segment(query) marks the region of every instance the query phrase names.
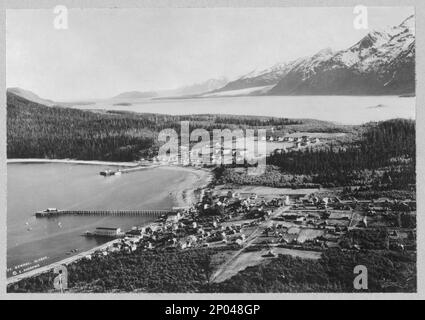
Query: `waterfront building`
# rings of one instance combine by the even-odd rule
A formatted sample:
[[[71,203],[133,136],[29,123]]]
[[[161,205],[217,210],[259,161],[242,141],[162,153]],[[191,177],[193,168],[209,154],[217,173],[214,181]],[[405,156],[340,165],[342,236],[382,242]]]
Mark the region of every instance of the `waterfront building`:
[[[120,228],[102,227],[98,227],[94,232],[94,233],[96,236],[113,237],[117,237],[121,235],[122,233]]]
[[[177,223],[181,218],[181,214],[178,212],[175,212],[171,213],[167,216],[166,223]]]

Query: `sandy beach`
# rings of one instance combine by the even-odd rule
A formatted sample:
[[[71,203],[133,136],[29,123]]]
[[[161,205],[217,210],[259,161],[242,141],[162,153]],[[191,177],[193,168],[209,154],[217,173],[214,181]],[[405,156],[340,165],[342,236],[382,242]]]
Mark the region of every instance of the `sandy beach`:
[[[86,160],[64,159],[52,159],[32,158],[16,158],[12,159],[7,159],[7,163],[65,163],[74,164],[97,165],[114,166],[129,167],[135,167],[139,165],[138,163],[134,162],[115,162],[99,161],[95,160],[91,161]]]
[[[211,171],[204,169],[198,169],[191,167],[167,166],[161,166],[157,169],[164,170],[179,170],[186,171],[189,173],[182,182],[177,185],[175,191],[172,195],[177,207],[185,207],[190,206],[194,204],[199,201],[198,197],[199,195],[196,191],[206,187],[210,183],[212,179],[212,175]]]

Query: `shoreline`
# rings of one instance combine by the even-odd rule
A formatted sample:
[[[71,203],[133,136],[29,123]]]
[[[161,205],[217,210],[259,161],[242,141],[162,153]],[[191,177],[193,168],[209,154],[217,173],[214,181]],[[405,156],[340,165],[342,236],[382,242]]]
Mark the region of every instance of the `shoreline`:
[[[35,268],[29,271],[13,276],[6,278],[6,285],[9,285],[24,279],[36,276],[50,271],[57,266],[63,265],[67,265],[77,261],[100,250],[104,250],[115,243],[122,239],[114,239],[103,244],[87,250],[79,253],[70,257],[60,260],[38,268]]]
[[[204,188],[210,183],[213,176],[211,171],[207,169],[168,165],[152,166],[152,168],[163,170],[172,170],[187,171],[188,175],[180,182],[176,184],[175,189],[178,191],[172,193],[173,201],[177,207],[190,207],[198,201],[196,191]],[[75,262],[96,251],[103,250],[112,245],[121,239],[114,239],[103,244],[58,261],[31,270],[14,276],[7,277],[6,282],[6,286],[24,279],[36,276],[40,274],[48,272],[57,266],[62,265],[66,265]],[[7,163],[58,163],[81,164],[103,164],[114,165],[108,162],[96,161],[85,161],[61,159],[8,159]],[[137,166],[137,164],[126,163],[130,167]],[[153,224],[156,222],[150,222],[142,226],[148,226]],[[146,166],[147,170],[150,166]]]
[[[168,165],[163,165],[156,167],[160,170],[170,170],[187,171],[189,174],[185,178],[185,179],[176,185],[176,192],[173,192],[172,196],[174,201],[178,207],[189,207],[195,204],[199,200],[196,191],[204,188],[212,181],[213,175],[211,171],[207,169],[203,169],[191,167],[187,167]]]
[[[129,167],[136,167],[141,165],[135,162],[113,162],[94,160],[86,160],[64,159],[52,159],[32,158],[14,158],[10,159],[7,159],[6,164],[25,163],[58,163],[75,164],[98,165],[118,166]],[[148,165],[145,166],[148,167]]]

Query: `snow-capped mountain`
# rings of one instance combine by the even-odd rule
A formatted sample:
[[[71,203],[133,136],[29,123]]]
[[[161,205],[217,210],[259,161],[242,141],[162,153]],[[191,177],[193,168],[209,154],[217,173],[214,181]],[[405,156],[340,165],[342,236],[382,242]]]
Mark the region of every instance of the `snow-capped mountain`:
[[[158,91],[158,96],[162,98],[173,97],[179,97],[194,96],[213,91],[226,85],[229,81],[224,77],[220,78],[207,80],[202,82],[180,87],[174,89]]]
[[[217,91],[224,91],[276,84],[266,94],[280,95],[343,94],[410,94],[415,92],[415,35],[414,16],[410,16],[399,25],[384,31],[372,31],[348,49],[334,52],[330,49],[324,49],[312,56],[303,58],[287,63],[277,64],[270,68],[257,72],[252,72],[230,83]]]
[[[335,55],[334,61],[348,67],[353,67],[362,72],[375,71],[380,71],[382,67],[398,58],[401,54],[406,53],[413,57],[415,52],[411,50],[412,44],[414,49],[415,36],[414,17],[412,16],[405,20],[399,25],[392,28],[386,31],[372,31],[357,43],[350,48]]]
[[[280,79],[288,73],[297,62],[299,60],[288,63],[278,63],[269,68],[257,70],[254,70],[234,81],[229,82],[223,87],[215,91],[227,91],[243,89],[251,87],[259,87],[273,85],[277,83]]]
[[[201,94],[207,92],[212,91],[218,88],[222,87],[226,85],[228,81],[226,78],[221,78],[217,79],[210,79],[201,83],[196,83],[192,85],[182,87],[178,89],[176,93],[179,95],[192,95]]]
[[[318,59],[307,60],[287,73],[268,93],[280,95],[298,94],[409,94],[415,91],[415,40],[414,17],[411,16],[397,26],[385,31],[373,31],[368,34],[350,48],[332,54],[324,55]]]
[[[157,93],[152,91],[147,91],[143,92],[137,91],[127,91],[129,92],[124,92],[117,95],[111,98],[111,100],[115,100],[122,101],[120,100],[127,101],[125,100],[143,99],[155,97],[157,96]]]

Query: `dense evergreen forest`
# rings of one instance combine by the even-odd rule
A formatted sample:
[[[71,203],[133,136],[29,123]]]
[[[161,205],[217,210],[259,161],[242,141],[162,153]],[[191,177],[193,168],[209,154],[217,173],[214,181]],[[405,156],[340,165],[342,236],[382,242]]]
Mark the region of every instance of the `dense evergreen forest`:
[[[334,149],[331,145],[330,149],[313,151],[309,150],[297,151],[274,155],[269,158],[267,163],[278,167],[284,172],[295,174],[313,175],[313,183],[345,185],[352,184],[354,180],[361,181],[367,170],[376,171],[382,170],[379,181],[380,186],[387,184],[397,188],[404,188],[415,183],[415,163],[416,155],[415,132],[415,124],[414,120],[394,119],[373,124],[365,125],[363,136],[358,142],[350,144],[343,148]],[[372,171],[372,175],[377,173]]]
[[[207,114],[193,115],[167,115],[129,112],[123,111],[90,111],[61,107],[49,107],[27,100],[8,91],[7,96],[7,152],[8,158],[67,158],[87,160],[131,161],[155,155],[159,146],[156,138],[159,131],[170,128],[180,132],[180,121],[190,121],[190,130],[202,128],[212,132],[213,129],[241,129],[262,127],[267,128],[299,128],[310,129],[320,124],[331,132],[344,129],[330,123],[311,120],[293,120],[284,118],[228,115],[211,115]]]
[[[115,291],[130,292],[134,291],[149,292],[197,292],[207,283],[207,279],[210,275],[210,256],[218,251],[211,249],[202,249],[179,252],[154,251],[150,252],[139,249],[132,254],[128,254],[120,252],[112,253],[106,257],[102,256],[94,256],[91,260],[83,259],[68,266],[69,275],[68,282],[69,288],[76,292],[108,292]],[[23,280],[7,287],[9,292],[47,292],[52,291],[52,284],[55,276],[52,271],[37,276]]]
[[[222,183],[230,183],[242,185],[261,185],[284,188],[308,188],[346,186],[360,186],[365,193],[373,190],[381,192],[388,190],[413,190],[416,182],[416,153],[415,120],[394,119],[375,123],[369,123],[357,128],[356,138],[342,144],[335,145],[331,144],[324,148],[294,150],[283,153],[270,155],[267,159],[266,171],[260,175],[248,175],[245,170],[235,165],[223,166],[215,170],[216,179]]]
[[[215,124],[236,125],[239,127],[267,127],[269,126],[278,127],[290,125],[300,125],[304,123],[302,120],[289,119],[285,118],[270,117],[252,116],[230,115],[201,114],[199,115],[179,116],[180,120],[184,120],[189,121],[215,123]]]
[[[318,129],[317,125],[330,132],[351,130],[345,126],[340,126],[314,120],[293,120],[282,118],[224,115],[188,115],[182,116],[111,111],[89,111],[60,107],[47,107],[27,100],[12,93],[8,93],[7,108],[7,158],[68,158],[86,160],[132,161],[157,154],[158,145],[157,136],[160,129],[171,128],[180,131],[180,121],[190,121],[190,130],[201,128],[211,131],[215,129],[277,128],[284,131]],[[224,182],[265,185],[281,187],[304,187],[350,185],[372,185],[376,188],[406,189],[410,185],[415,184],[415,124],[413,120],[395,119],[377,123],[370,123],[355,129],[361,133],[360,139],[345,144],[318,150],[307,149],[272,155],[267,160],[268,168],[264,175],[255,177],[237,174],[228,170],[221,171]]]
[[[363,125],[360,129],[361,134],[357,139],[336,147],[331,145],[326,148],[295,150],[284,153],[271,155],[267,159],[267,167],[265,173],[260,175],[249,175],[245,172],[231,166],[222,167],[215,170],[217,179],[223,183],[231,183],[243,185],[263,185],[275,187],[309,188],[343,186],[358,186],[365,187],[364,192],[369,187],[376,191],[380,191],[397,189],[402,190],[412,189],[416,182],[416,165],[415,122],[412,120],[394,119],[391,120]]]
[[[269,162],[291,172],[300,174],[304,173],[309,174],[322,172],[331,169],[338,171],[344,171],[358,169],[374,169],[390,165],[399,160],[408,159],[415,160],[415,122],[411,120],[398,119],[381,122],[375,125],[367,124],[362,139],[356,144],[349,145],[344,149],[339,148],[336,150],[331,147],[327,150],[310,151],[310,149],[275,155],[269,158]]]
[[[117,252],[105,257],[94,257],[90,260],[83,259],[68,266],[69,275],[68,284],[71,292],[353,292],[353,267],[359,264],[368,265],[369,270],[368,274],[369,292],[414,292],[416,288],[416,255],[409,253],[374,251],[364,251],[360,252],[331,249],[325,252],[318,261],[298,258],[287,255],[280,255],[266,264],[246,268],[231,278],[220,283],[209,283],[208,279],[213,271],[212,256],[222,249],[213,249],[209,248],[176,252],[157,251],[153,252],[137,250],[132,254]],[[52,292],[54,275],[52,271],[40,275],[22,280],[7,287],[7,292]]]
[[[408,253],[373,251],[356,252],[331,249],[324,252],[321,258],[317,261],[292,257],[288,255],[280,255],[269,263],[247,268],[226,281],[213,285],[210,291],[219,292],[256,292],[260,293],[273,292],[357,292],[353,287],[353,268],[357,265],[368,265],[368,292],[416,292],[416,256]]]
[[[150,118],[138,118],[115,114],[103,114],[68,108],[54,107],[48,107],[34,103],[14,95],[8,93],[7,110],[7,154],[9,158],[69,158],[87,160],[105,160],[128,161],[138,159],[141,152],[152,147],[154,143],[154,133],[151,129],[155,120]]]

